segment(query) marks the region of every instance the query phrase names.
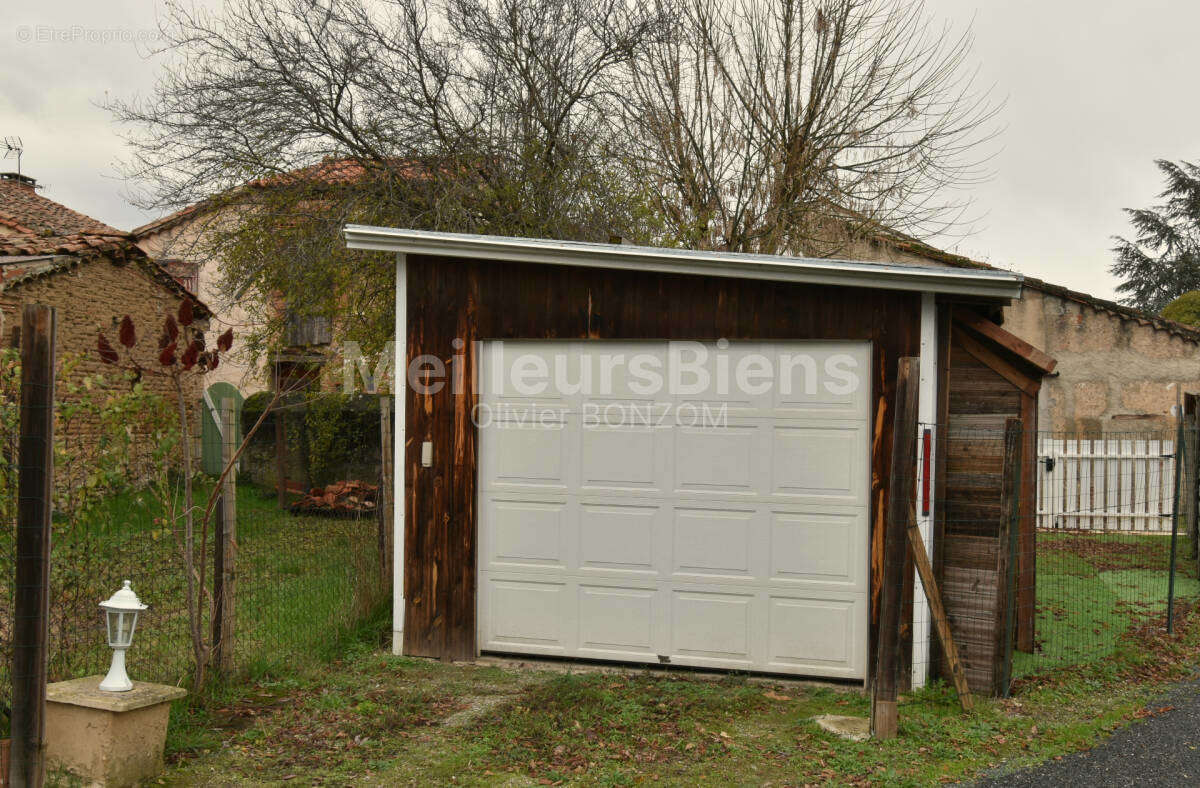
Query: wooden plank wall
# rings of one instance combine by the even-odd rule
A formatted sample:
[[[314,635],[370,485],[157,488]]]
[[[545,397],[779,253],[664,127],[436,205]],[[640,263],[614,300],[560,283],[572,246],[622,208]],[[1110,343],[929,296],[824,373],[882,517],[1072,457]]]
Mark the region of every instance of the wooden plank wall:
[[[426,354],[438,357],[464,379],[460,396],[449,386],[422,394],[408,387],[406,464],[405,654],[467,660],[476,656],[476,431],[470,415],[476,401],[473,379],[475,341],[491,339],[660,339],[867,340],[873,342],[872,413],[871,650],[868,664],[874,665],[874,637],[882,554],[880,547],[891,441],[891,404],[898,358],[919,353],[919,294],[894,291],[801,285],[734,279],[412,256],[408,258],[409,361]],[[433,467],[420,467],[420,446],[426,439],[433,442]]]
[[[954,325],[944,357],[948,362],[945,372],[944,432],[939,454],[944,487],[937,516],[936,566],[941,578],[945,607],[972,692],[997,693],[1003,661],[1003,639],[998,636],[1003,625],[1008,514],[1004,505],[1005,444],[1004,435],[1007,420],[1029,417],[1036,407],[1036,398],[1020,389],[966,349],[959,339],[962,329]],[[1033,478],[1021,461],[1022,472],[1016,481],[1024,494]],[[1032,510],[1030,496],[1021,495],[1021,523]],[[1017,565],[1019,574],[1034,572],[1031,562]],[[937,674],[950,675],[938,653]],[[1025,600],[1018,596],[1018,603],[1033,608],[1032,590]],[[1020,535],[1024,540],[1032,538],[1022,528]]]

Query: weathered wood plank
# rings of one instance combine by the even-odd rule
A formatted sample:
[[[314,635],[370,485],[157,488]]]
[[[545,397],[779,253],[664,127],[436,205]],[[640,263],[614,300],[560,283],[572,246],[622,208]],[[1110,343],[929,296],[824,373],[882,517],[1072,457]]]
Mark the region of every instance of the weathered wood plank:
[[[1006,510],[1002,491],[1005,480],[1005,428],[1009,419],[1027,413],[1026,401],[1034,399],[979,357],[993,361],[993,354],[957,327],[950,335],[946,451],[946,492],[943,499],[942,590],[947,615],[972,691],[994,693],[998,690],[1001,670],[997,657],[997,644],[1003,642],[1004,578],[1000,567]],[[1027,510],[1032,521],[1032,502]]]
[[[998,325],[968,309],[961,309],[955,316],[956,321],[961,323],[1016,355],[1045,373],[1053,372],[1057,364],[1056,360],[1029,343],[1004,330]]]
[[[950,567],[981,570],[994,571],[994,558],[996,549],[995,538],[991,537],[954,533],[944,536],[950,554],[947,559],[947,572]]]
[[[921,579],[935,629],[952,676],[963,710],[968,711],[973,708],[973,703],[964,672],[942,603],[942,597],[922,537],[913,516],[908,522],[907,535],[917,571]]]
[[[11,636],[11,760],[5,781],[20,786],[42,786],[45,775],[45,706],[50,608],[50,576],[54,474],[54,418],[57,320],[55,307],[28,303],[23,307],[21,331],[21,379],[19,417],[17,514],[15,531]]]
[[[1035,646],[1036,596],[1036,540],[1037,524],[1036,520],[1037,466],[1037,396],[1023,395],[1021,414],[1023,433],[1020,500],[1018,524],[1019,530],[1017,580],[1017,630],[1016,649],[1031,654]]]
[[[911,523],[915,528],[916,431],[918,416],[919,358],[907,357],[899,360],[897,380],[897,391],[886,520],[884,571],[882,580],[876,660],[877,664],[872,699],[871,732],[874,737],[882,739],[893,738],[897,732],[897,714],[898,642],[900,637],[901,609],[903,589],[903,567],[909,552],[905,532]]]
[[[1013,554],[1018,544],[1018,524],[1020,508],[1021,453],[1023,449],[1022,424],[1019,418],[1009,419],[1006,431],[1006,471],[1003,490],[1004,504],[997,547],[998,558],[997,567],[996,621],[1003,623],[996,627],[995,642],[994,694],[1007,696],[1011,654],[1008,646],[1015,633],[1015,590],[1012,586],[1015,582],[1017,556]]]

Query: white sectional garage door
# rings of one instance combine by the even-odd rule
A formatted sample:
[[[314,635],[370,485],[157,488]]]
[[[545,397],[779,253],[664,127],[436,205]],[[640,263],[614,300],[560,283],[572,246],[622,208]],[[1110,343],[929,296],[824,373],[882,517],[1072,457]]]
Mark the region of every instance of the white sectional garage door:
[[[857,679],[866,676],[870,354],[867,343],[716,343],[522,341],[484,344],[480,351],[478,617],[480,650],[674,664]],[[656,391],[653,371],[664,381]]]

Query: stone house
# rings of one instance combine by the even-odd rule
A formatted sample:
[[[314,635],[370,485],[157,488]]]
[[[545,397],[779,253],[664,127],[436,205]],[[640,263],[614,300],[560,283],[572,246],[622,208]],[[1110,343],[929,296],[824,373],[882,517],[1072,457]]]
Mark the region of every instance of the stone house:
[[[273,354],[270,361],[235,355],[207,381],[229,383],[246,396],[272,387],[274,376],[316,381],[313,372],[329,362],[334,330],[329,321],[319,317],[301,317],[289,314],[287,304],[278,298],[254,302],[256,294],[245,294],[236,302],[223,292],[222,261],[211,251],[212,239],[260,202],[258,196],[281,184],[291,187],[303,186],[318,194],[322,189],[352,186],[364,176],[363,166],[349,159],[326,159],[319,163],[281,175],[256,179],[222,196],[190,205],[134,229],[132,233],[139,248],[182,280],[195,283],[192,289],[214,309],[213,332],[220,332],[232,326],[236,334],[253,330],[257,313],[283,314],[288,319],[282,348]]]
[[[220,333],[232,328],[236,336],[250,329],[251,320],[246,309],[224,297],[220,290],[220,261],[207,257],[199,251],[203,233],[215,222],[222,221],[222,215],[204,211],[202,205],[189,207],[135,228],[130,234],[139,249],[210,306],[212,313],[207,341],[212,343]],[[271,376],[257,364],[236,349],[216,369],[205,377],[206,386],[226,391],[231,387],[246,396],[269,387]]]
[[[57,346],[60,365],[70,354],[79,357],[72,373],[79,377],[103,375],[111,386],[128,387],[128,382],[113,375],[113,368],[102,363],[97,352],[97,335],[102,332],[115,344],[118,325],[127,313],[135,323],[140,339],[133,355],[148,367],[156,366],[157,338],[168,314],[177,313],[181,303],[188,300],[201,327],[207,328],[210,314],[207,306],[143,253],[128,235],[37,194],[32,178],[0,175],[0,283],[0,336],[5,347],[18,346],[22,307],[29,303],[47,304],[57,309]],[[167,379],[148,375],[143,379],[149,389],[174,398],[175,392]],[[190,401],[194,414],[200,402],[201,378],[189,377]],[[60,384],[60,397],[70,396]]]

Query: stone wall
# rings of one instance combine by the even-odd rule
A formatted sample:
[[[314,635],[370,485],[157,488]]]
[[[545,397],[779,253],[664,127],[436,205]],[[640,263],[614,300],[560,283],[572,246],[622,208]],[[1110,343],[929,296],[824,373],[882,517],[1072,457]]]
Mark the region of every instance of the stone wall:
[[[1049,292],[1027,282],[1022,298],[1003,310],[1004,328],[1058,360],[1056,371],[1044,379],[1039,400],[1039,429],[1104,434],[1174,428],[1172,408],[1176,401],[1176,385],[1186,392],[1200,392],[1200,341],[1106,309],[1056,294],[1050,285]],[[847,247],[847,256],[853,259],[949,267],[955,255],[924,255],[885,243],[864,241]]]
[[[1200,391],[1200,343],[1155,326],[1146,324],[1027,286],[1024,297],[1004,310],[1004,328],[1053,356],[1059,362],[1054,374],[1044,380],[1039,403],[1040,428],[1046,430],[1108,433],[1173,427],[1171,409],[1176,401],[1176,386],[1186,391]]]
[[[81,260],[73,269],[41,277],[0,293],[0,333],[6,346],[12,346],[13,328],[21,325],[23,304],[40,303],[57,308],[57,355],[60,367],[69,354],[81,358],[74,370],[75,377],[103,375],[110,386],[126,389],[129,384],[115,368],[100,361],[96,348],[98,332],[103,332],[113,345],[117,346],[118,325],[126,313],[134,320],[139,339],[133,356],[148,369],[157,368],[157,341],[168,313],[177,313],[181,299],[149,274],[136,262],[118,262],[100,256]],[[147,389],[166,395],[175,403],[175,391],[168,378],[148,375],[143,378]],[[188,376],[188,396],[194,425],[200,393],[200,375]],[[57,392],[60,399],[70,398],[61,380]],[[89,429],[88,425],[79,425],[81,430]]]

